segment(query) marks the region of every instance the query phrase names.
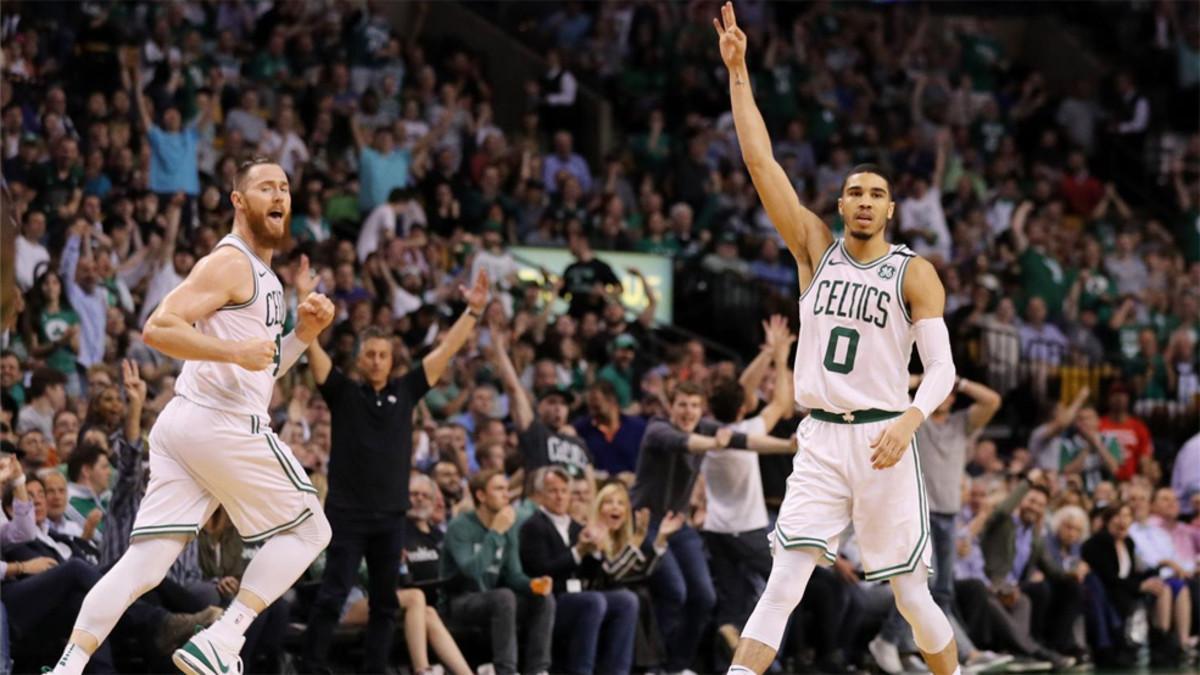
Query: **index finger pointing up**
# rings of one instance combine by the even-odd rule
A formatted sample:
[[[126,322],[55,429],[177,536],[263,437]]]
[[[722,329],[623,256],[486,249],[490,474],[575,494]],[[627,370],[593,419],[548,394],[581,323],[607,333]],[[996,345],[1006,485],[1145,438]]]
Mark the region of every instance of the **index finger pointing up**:
[[[732,3],[727,1],[722,8],[723,19],[727,30],[737,28],[736,19]]]

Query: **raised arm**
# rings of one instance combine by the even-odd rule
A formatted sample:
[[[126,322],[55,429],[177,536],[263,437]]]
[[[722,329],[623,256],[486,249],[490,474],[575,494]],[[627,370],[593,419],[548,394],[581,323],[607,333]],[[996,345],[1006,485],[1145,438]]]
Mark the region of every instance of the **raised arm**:
[[[737,26],[732,4],[728,2],[722,8],[722,20],[714,19],[721,55],[729,71],[730,96],[736,131],[743,158],[767,214],[798,263],[813,269],[833,239],[829,230],[816,214],[802,206],[785,172],[774,158],[769,133],[750,89],[750,76],[745,60],[746,36]]]
[[[771,317],[768,327],[768,345],[770,346],[775,370],[775,385],[772,400],[760,414],[763,420],[765,429],[769,432],[780,419],[790,418],[794,410],[794,397],[792,375],[787,362],[793,337],[789,330],[785,319],[780,314]]]
[[[194,326],[196,322],[211,315],[227,304],[245,301],[251,294],[249,287],[253,271],[246,255],[231,247],[222,247],[198,262],[184,281],[167,295],[148,320],[143,331],[143,339],[147,345],[172,358],[183,360],[213,361],[233,363],[249,370],[264,370],[274,363],[276,345],[273,340],[257,339],[238,341],[224,340],[200,333]]]
[[[462,289],[467,301],[468,309],[453,325],[438,346],[423,359],[427,380],[430,386],[435,386],[451,359],[461,348],[473,331],[486,306],[488,298],[488,281],[486,271],[481,271],[470,290]]]
[[[533,410],[528,393],[521,384],[517,373],[508,353],[508,339],[504,332],[504,327],[497,322],[489,322],[489,327],[492,343],[492,359],[498,371],[505,390],[509,397],[510,409],[517,432],[522,432],[529,428],[533,420]]]

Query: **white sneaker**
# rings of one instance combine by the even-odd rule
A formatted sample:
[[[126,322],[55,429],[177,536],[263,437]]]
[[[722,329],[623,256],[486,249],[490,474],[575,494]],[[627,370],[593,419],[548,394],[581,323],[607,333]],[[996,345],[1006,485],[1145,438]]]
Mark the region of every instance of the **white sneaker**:
[[[477,675],[495,675],[495,669],[493,664],[489,663],[486,663],[479,666],[476,671]]]
[[[172,658],[174,665],[187,675],[243,675],[243,664],[237,649],[231,649],[210,638],[208,631],[204,630],[196,634],[182,647],[174,652]]]
[[[890,675],[894,675],[904,671],[897,646],[885,640],[881,636],[876,636],[868,645],[869,650],[876,663],[879,668]]]
[[[927,665],[922,658],[912,654],[907,654],[901,659],[904,667],[904,672],[909,673],[929,673],[930,671]]]
[[[997,669],[1013,661],[1014,657],[1010,654],[1004,654],[998,653],[988,650],[983,650],[976,653],[963,664],[962,668],[964,675],[986,672]]]

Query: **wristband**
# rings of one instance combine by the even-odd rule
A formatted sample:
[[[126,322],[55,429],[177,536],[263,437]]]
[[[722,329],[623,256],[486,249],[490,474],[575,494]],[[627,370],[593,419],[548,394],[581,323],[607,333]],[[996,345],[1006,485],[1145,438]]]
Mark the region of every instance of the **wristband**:
[[[482,312],[477,312],[473,311],[469,306],[465,314],[472,317],[478,322],[482,317]]]
[[[958,377],[956,381],[955,388],[955,392],[961,392],[964,386],[968,381],[963,377]]]
[[[728,448],[739,449],[746,449],[748,444],[747,434],[740,432],[736,432],[731,435],[731,437]]]
[[[27,478],[23,472],[21,475],[11,481],[12,487],[21,487],[25,485]]]

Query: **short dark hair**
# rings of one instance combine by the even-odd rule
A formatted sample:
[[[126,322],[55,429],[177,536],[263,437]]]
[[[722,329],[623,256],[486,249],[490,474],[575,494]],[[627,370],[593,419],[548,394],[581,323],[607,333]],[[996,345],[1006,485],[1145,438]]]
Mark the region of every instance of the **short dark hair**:
[[[670,398],[672,405],[679,396],[699,396],[706,399],[706,393],[704,389],[700,384],[693,382],[682,382],[677,385],[672,392]]]
[[[1113,518],[1117,516],[1122,509],[1128,506],[1125,502],[1119,500],[1107,505],[1099,512],[1103,527],[1107,527]]]
[[[244,161],[239,165],[234,177],[234,189],[240,191],[249,173],[254,167],[262,165],[278,165],[278,162],[263,156],[255,156],[250,159]]]
[[[16,485],[10,484],[5,490],[3,494],[2,501],[3,510],[7,512],[11,511],[15,497],[15,493]],[[26,476],[25,485],[36,482],[44,488],[44,481],[39,477],[31,473]]]
[[[610,381],[603,379],[597,379],[588,387],[589,391],[595,392],[610,400],[618,400],[618,396],[615,387]]]
[[[36,369],[31,378],[30,386],[28,391],[30,400],[41,397],[51,386],[61,385],[65,386],[66,382],[66,377],[60,371],[46,367]]]
[[[846,185],[850,176],[862,173],[869,173],[877,175],[884,179],[888,189],[889,194],[892,192],[891,187],[892,180],[889,172],[879,165],[872,163],[860,163],[851,168],[844,178],[841,191],[845,191]]]
[[[477,494],[486,490],[487,486],[494,477],[498,475],[504,475],[501,469],[488,468],[477,472],[469,477],[468,482],[468,486],[472,499],[478,503],[478,499]]]
[[[740,383],[730,378],[721,378],[713,384],[708,399],[709,410],[714,418],[719,422],[726,424],[735,422],[738,415],[745,403],[746,395]]]
[[[101,457],[107,457],[107,451],[102,446],[89,442],[76,447],[72,452],[67,464],[67,478],[72,482],[77,482],[84,467],[90,467],[95,465]]]

